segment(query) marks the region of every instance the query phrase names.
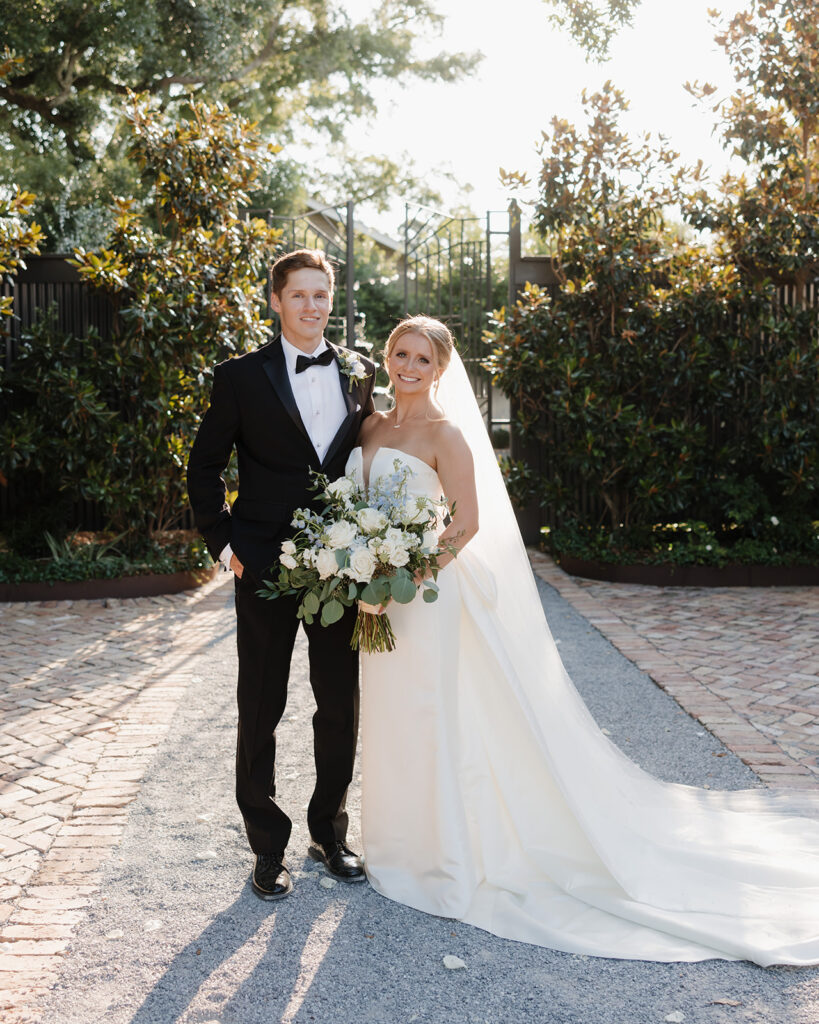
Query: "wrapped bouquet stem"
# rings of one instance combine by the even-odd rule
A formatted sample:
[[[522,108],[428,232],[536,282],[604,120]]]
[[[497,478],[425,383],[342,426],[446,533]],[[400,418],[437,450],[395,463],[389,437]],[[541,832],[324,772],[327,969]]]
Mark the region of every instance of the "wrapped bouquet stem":
[[[383,605],[372,605],[362,601],[358,601],[358,613],[352,637],[352,646],[368,653],[381,652],[388,652],[395,649],[395,638],[390,621]]]

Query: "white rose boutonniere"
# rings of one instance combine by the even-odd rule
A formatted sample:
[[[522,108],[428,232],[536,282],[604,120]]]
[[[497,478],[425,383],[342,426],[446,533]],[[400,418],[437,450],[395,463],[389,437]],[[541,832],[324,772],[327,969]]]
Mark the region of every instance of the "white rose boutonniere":
[[[358,355],[352,352],[345,350],[336,350],[340,371],[345,376],[348,378],[348,392],[351,392],[354,384],[360,384],[369,378],[371,374],[367,372],[365,365]]]

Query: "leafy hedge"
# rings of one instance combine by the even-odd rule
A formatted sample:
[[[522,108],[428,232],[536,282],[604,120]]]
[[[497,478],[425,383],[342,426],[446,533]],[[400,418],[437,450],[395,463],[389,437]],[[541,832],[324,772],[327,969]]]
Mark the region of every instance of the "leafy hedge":
[[[730,248],[683,243],[665,226],[663,209],[680,200],[697,173],[675,166],[676,155],[643,139],[634,145],[617,124],[626,101],[609,85],[602,92],[585,99],[591,115],[587,135],[555,119],[535,205],[537,227],[552,243],[556,286],[545,292],[531,287],[514,308],[496,315],[490,340],[494,350],[487,364],[515,408],[516,460],[507,466],[510,487],[521,505],[534,500],[545,508],[552,549],[616,561],[819,563],[819,312],[807,303],[786,304],[770,278],[747,273]]]
[[[79,581],[159,574],[169,574],[209,567],[212,563],[202,540],[190,531],[173,531],[173,535],[143,539],[142,543],[125,551],[120,545],[124,537],[100,537],[76,532],[60,542],[47,532],[43,535],[50,554],[43,557],[26,556],[9,550],[0,550],[0,583]]]
[[[541,475],[518,463],[508,467],[513,490],[521,504],[534,499],[547,508],[554,548],[615,561],[780,562],[819,561],[819,345],[815,310],[778,306],[773,286],[745,287],[727,269],[708,275],[699,267],[683,264],[671,268],[667,287],[649,286],[636,304],[620,312],[611,329],[599,330],[599,309],[594,289],[568,286],[553,296],[531,288],[516,307],[495,321],[494,352],[489,363],[502,389],[514,399],[518,438],[543,450]]]
[[[131,113],[132,156],[151,188],[149,205],[142,209],[129,199],[116,199],[111,234],[102,252],[75,251],[80,276],[109,296],[117,314],[113,331],[107,338],[92,330],[83,339],[58,332],[44,314],[5,373],[0,373],[0,398],[8,408],[0,429],[0,472],[16,485],[16,516],[8,531],[10,544],[21,558],[37,558],[47,554],[44,532],[64,529],[66,504],[81,498],[98,503],[104,517],[103,528],[119,536],[119,549],[139,562],[155,534],[181,525],[187,504],[183,473],[187,454],[208,400],[211,365],[233,352],[254,348],[269,339],[268,321],[264,320],[264,278],[280,232],[242,216],[248,190],[274,148],[262,142],[254,126],[222,108],[194,105],[177,121],[135,100]]]

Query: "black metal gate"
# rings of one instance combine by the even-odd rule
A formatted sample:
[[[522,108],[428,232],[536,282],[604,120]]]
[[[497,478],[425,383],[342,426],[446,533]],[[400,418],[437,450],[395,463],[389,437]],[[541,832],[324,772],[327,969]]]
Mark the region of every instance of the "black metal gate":
[[[281,254],[299,248],[319,249],[325,252],[333,264],[336,276],[334,311],[328,323],[327,333],[329,340],[355,348],[355,256],[354,205],[351,201],[339,206],[313,207],[301,214],[291,216],[277,215],[269,210],[250,210],[248,215],[262,218],[271,226],[282,230],[282,235],[277,248]],[[270,316],[276,321],[275,313],[270,309]],[[268,279],[268,309],[270,283]]]
[[[493,260],[493,245],[499,236],[503,239],[504,256],[510,229],[509,214],[505,211],[487,212],[484,217],[457,215],[406,202],[400,238],[390,238],[356,221],[353,201],[340,205],[314,206],[295,216],[276,215],[270,210],[249,210],[283,232],[279,247],[282,252],[301,247],[323,249],[336,266],[335,312],[328,326],[329,339],[352,347],[371,348],[362,328],[367,316],[366,299],[360,298],[357,256],[366,239],[374,240],[385,255],[387,276],[404,315],[425,314],[442,319],[452,329],[489,427],[508,425],[508,413],[502,407],[498,412],[488,376],[481,366],[483,355],[483,335],[489,311],[506,300],[507,282],[496,273],[497,259]],[[386,334],[373,339],[378,347],[386,340]]]
[[[509,239],[509,215],[504,211],[488,211],[483,218],[458,216],[415,204],[406,204],[403,231],[404,256],[403,265],[404,308],[407,314],[425,313],[445,321],[455,336],[489,429],[497,423],[490,379],[481,366],[484,355],[483,337],[489,311],[505,301],[506,285],[493,272],[493,239],[497,236]]]

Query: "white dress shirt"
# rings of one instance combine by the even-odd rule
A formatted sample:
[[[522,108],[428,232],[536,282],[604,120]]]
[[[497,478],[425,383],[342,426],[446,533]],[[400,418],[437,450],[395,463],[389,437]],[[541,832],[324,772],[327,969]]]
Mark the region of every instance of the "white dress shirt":
[[[303,422],[319,460],[323,460],[330,445],[347,414],[347,410],[342,392],[338,365],[335,360],[326,366],[314,365],[296,374],[296,363],[299,355],[318,356],[329,347],[323,338],[312,352],[306,353],[291,344],[282,335],[281,339],[290,385]],[[231,544],[227,544],[218,557],[224,568],[229,568],[232,554]]]

